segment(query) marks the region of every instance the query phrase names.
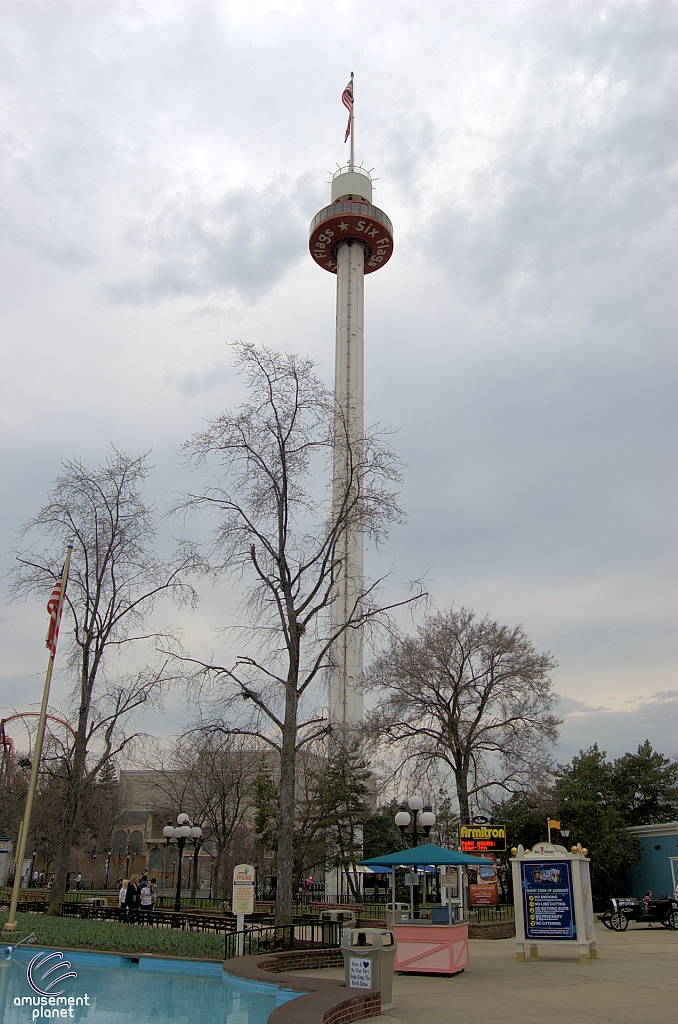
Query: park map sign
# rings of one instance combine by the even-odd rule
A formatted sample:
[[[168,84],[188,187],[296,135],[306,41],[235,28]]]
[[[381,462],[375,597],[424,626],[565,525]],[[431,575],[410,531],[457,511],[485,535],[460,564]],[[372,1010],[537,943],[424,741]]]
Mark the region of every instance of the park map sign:
[[[461,851],[467,853],[493,853],[506,851],[506,826],[491,824],[474,824],[460,824],[459,828],[460,844]]]

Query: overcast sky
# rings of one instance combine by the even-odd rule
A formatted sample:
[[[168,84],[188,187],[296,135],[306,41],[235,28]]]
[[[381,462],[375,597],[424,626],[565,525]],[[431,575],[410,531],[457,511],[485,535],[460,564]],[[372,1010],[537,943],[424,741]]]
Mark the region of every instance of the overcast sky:
[[[357,157],[378,176],[374,198],[394,222],[395,253],[387,267],[366,280],[366,414],[399,430],[395,443],[407,464],[403,496],[410,520],[369,563],[373,571],[393,568],[393,589],[427,570],[436,606],[466,605],[510,624],[520,622],[536,645],[559,659],[554,679],[565,721],[557,755],[562,761],[597,739],[615,757],[647,738],[668,754],[678,754],[675,604],[675,78],[678,8],[672,3],[20,3],[0,4],[2,447],[1,547],[7,552],[17,527],[43,502],[64,458],[103,459],[110,443],[136,454],[150,449],[156,469],[148,493],[161,506],[186,481],[176,450],[207,419],[239,399],[227,343],[241,339],[312,355],[328,383],[333,371],[335,278],[315,266],[307,250],[308,223],[329,198],[328,171],[347,159],[341,93],[352,70],[356,76]],[[0,706],[25,708],[40,699],[45,661],[43,604],[0,609]],[[206,589],[198,612],[180,617],[188,647],[199,657],[220,644],[213,631],[229,616],[233,595]],[[181,728],[181,694],[169,696],[166,715],[143,723],[159,736]],[[68,681],[57,673],[53,704],[64,704]]]

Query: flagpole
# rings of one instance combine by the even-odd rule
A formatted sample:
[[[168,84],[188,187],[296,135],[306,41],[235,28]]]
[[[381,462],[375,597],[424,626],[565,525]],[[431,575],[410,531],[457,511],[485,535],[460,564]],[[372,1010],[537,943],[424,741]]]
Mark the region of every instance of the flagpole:
[[[27,841],[33,802],[35,793],[44,737],[50,688],[60,621],[65,594],[73,545],[68,545],[67,553],[62,575],[60,591],[56,614],[57,633],[51,650],[47,668],[32,764],[24,814],[19,833],[15,863],[15,876],[8,918],[3,927],[3,933],[17,931],[16,912],[20,888],[23,863]]]
[[[551,820],[549,816],[547,819],[547,824],[548,842],[550,845],[551,841]]]
[[[354,80],[354,73],[351,71],[351,90],[353,98],[353,102],[350,115],[351,121],[350,144],[350,170],[353,171],[355,163],[355,128],[354,113],[355,103]]]

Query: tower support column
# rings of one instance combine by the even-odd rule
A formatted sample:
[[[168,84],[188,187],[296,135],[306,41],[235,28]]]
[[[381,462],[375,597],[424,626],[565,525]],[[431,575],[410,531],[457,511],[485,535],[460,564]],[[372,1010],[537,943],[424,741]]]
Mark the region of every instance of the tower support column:
[[[359,624],[364,586],[364,533],[360,507],[364,457],[364,277],[384,267],[393,252],[393,228],[387,215],[372,203],[372,180],[369,172],[352,161],[348,167],[340,167],[332,176],[331,203],[319,211],[310,224],[309,249],[316,264],[337,277],[335,372],[335,409],[333,471],[333,518],[340,526],[330,616],[333,641],[328,676],[328,708],[330,725],[337,740],[347,740],[363,720],[363,627]]]
[[[336,517],[342,515],[341,505],[345,506],[349,522],[341,537],[340,549],[337,553],[342,562],[330,611],[331,628],[334,632],[360,615],[364,568],[364,537],[359,525],[349,521],[359,517],[361,478],[364,456],[364,277],[365,252],[361,242],[340,242],[336,253],[337,283],[335,369],[335,443],[333,461],[333,503]],[[363,647],[362,628],[349,626],[333,645],[329,684],[329,719],[332,726],[344,733],[363,722]]]

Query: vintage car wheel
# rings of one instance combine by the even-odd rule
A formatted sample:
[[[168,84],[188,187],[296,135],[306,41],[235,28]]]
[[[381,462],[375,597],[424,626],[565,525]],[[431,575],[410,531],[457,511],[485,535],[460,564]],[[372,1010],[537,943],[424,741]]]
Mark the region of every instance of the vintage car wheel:
[[[607,911],[601,915],[600,919],[603,925],[608,929],[612,929],[612,926],[610,922],[612,914],[612,911]]]
[[[667,916],[664,923],[666,924],[666,926],[672,929],[678,929],[678,911],[672,910]]]
[[[613,913],[610,919],[611,929],[621,932],[626,930],[628,926],[628,920],[623,913]]]

